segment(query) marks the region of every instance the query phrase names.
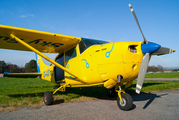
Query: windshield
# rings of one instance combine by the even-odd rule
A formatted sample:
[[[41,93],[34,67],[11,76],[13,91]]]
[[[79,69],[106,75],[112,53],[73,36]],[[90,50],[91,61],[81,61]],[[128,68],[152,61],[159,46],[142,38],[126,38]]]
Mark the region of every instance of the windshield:
[[[91,46],[94,45],[99,45],[107,43],[108,43],[110,42],[99,40],[91,39],[85,38],[81,38],[81,40],[79,44],[80,49],[80,53],[81,53]]]

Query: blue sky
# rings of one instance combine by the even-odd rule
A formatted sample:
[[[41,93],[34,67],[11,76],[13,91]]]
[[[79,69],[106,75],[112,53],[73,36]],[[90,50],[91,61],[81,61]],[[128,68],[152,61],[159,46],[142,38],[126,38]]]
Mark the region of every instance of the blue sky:
[[[152,56],[149,65],[161,65],[164,67],[179,67],[179,21],[179,1],[177,0],[111,0],[0,0],[0,24],[31,29],[73,36],[90,38],[111,41],[111,42],[124,41],[143,41],[142,36],[137,26],[128,6],[129,2],[132,5],[136,14],[145,37],[148,41],[157,43],[164,47],[168,47],[176,50],[176,53],[160,56]],[[16,64],[21,67],[23,66],[32,59],[35,59],[35,54],[32,52],[27,52],[8,50],[0,49],[0,60],[4,60],[7,64],[8,63]],[[55,55],[53,54],[46,54],[53,59]]]

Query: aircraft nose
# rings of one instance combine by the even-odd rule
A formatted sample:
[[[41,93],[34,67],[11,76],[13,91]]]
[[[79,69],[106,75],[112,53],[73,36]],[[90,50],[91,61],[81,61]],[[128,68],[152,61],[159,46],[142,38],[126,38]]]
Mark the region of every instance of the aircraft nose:
[[[147,53],[151,54],[158,50],[161,46],[161,45],[151,42],[146,43],[148,44],[142,44],[141,46],[142,52],[143,54]]]

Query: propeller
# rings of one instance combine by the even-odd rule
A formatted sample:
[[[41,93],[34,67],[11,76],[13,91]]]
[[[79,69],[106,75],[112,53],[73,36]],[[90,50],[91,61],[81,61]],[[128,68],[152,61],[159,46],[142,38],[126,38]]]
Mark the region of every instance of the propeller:
[[[138,93],[139,94],[142,88],[142,87],[146,73],[148,65],[150,58],[151,55],[159,55],[170,54],[176,51],[169,48],[163,47],[162,47],[158,44],[152,42],[148,42],[145,37],[142,31],[138,21],[135,13],[133,8],[132,7],[130,3],[129,6],[129,7],[134,18],[141,33],[143,37],[144,42],[143,43],[141,46],[142,51],[144,55],[144,56],[141,63],[138,75],[136,87],[136,93]]]
[[[149,53],[146,53],[143,58],[140,66],[138,77],[136,87],[136,93],[138,93],[139,94],[142,88],[142,87],[146,73],[149,61],[150,57]]]
[[[170,54],[176,51],[169,48],[163,47],[161,47],[151,55],[159,55]]]
[[[136,22],[140,31],[142,35],[144,40],[144,44],[147,44],[148,42],[145,38],[145,36],[144,36],[138,21],[133,8],[132,7],[130,3],[129,6],[129,7]]]

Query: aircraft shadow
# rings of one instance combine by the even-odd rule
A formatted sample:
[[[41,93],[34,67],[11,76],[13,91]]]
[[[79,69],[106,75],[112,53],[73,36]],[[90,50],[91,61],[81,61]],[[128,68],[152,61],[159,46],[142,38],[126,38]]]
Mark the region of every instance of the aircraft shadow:
[[[147,93],[142,93],[139,95],[133,95],[133,97],[132,95],[133,101],[147,101],[148,99],[148,102],[144,105],[143,109],[145,109],[153,102],[155,98],[161,98],[161,96],[164,96],[169,94],[156,95],[158,94],[150,93],[151,92]]]
[[[93,97],[94,98],[106,100],[116,100],[116,98],[117,96],[113,98],[109,98],[107,95],[107,89],[101,86],[96,86],[94,87],[90,87],[74,88],[66,88],[66,91],[64,92],[57,92],[56,95],[66,95],[70,96],[71,95],[70,99],[74,97],[72,96],[75,94],[74,98],[78,97],[79,96]],[[138,95],[134,92],[136,91],[131,88],[137,86],[134,84],[127,88],[125,89],[123,86],[122,89],[124,89],[126,93],[130,93],[128,94],[132,95],[133,101],[144,101],[149,100],[143,108],[144,109],[148,107],[156,97],[160,97],[155,94],[149,93],[142,93],[142,91],[140,95]],[[43,97],[45,91],[43,92],[34,93],[22,94],[9,95],[7,96],[17,98],[26,97]],[[54,105],[57,104],[63,103],[66,100],[62,99],[58,99],[53,102]],[[145,87],[158,84],[165,84],[163,83],[145,83],[144,82],[143,87]],[[134,104],[132,109],[136,108]],[[32,87],[31,89],[33,89]],[[52,90],[51,92],[53,92]]]
[[[55,105],[59,104],[64,103],[64,99],[61,99],[53,101],[53,105]]]

